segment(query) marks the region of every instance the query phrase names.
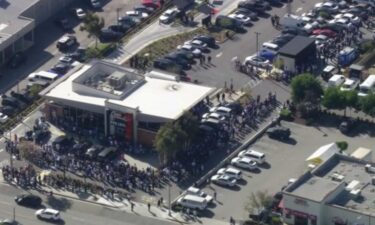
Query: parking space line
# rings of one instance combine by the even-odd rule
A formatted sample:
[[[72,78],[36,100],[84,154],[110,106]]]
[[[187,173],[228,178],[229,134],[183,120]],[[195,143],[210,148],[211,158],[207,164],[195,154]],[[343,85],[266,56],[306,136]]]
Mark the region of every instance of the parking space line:
[[[217,54],[216,57],[217,58],[221,57],[223,54],[223,52],[221,52]]]

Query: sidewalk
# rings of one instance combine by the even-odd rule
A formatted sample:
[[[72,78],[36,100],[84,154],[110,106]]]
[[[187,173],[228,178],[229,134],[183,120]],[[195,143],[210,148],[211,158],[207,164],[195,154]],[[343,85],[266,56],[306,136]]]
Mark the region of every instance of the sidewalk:
[[[160,24],[159,21],[155,21],[149,25],[129,39],[126,43],[122,44],[121,46],[108,56],[107,56],[105,60],[113,63],[122,64],[134,55],[136,54],[148,45],[156,41],[166,37],[175,35],[181,33],[190,32],[198,27],[190,27],[182,26],[172,27],[174,26]],[[220,12],[215,15],[225,15],[229,13],[235,9],[237,5],[240,0],[234,0],[230,1],[223,1],[222,5],[217,5],[216,9]],[[199,22],[198,26],[201,26],[201,21],[206,15],[199,13],[194,19],[194,21]]]

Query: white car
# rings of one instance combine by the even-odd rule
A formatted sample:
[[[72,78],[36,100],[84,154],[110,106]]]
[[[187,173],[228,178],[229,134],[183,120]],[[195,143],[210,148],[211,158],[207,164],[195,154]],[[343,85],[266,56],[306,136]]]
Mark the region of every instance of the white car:
[[[59,58],[59,62],[65,63],[68,64],[72,64],[74,61],[74,59],[70,57],[66,56],[63,56]]]
[[[257,163],[253,160],[247,157],[236,157],[231,160],[231,164],[234,166],[246,169],[253,170],[257,168]]]
[[[86,14],[84,10],[80,8],[77,8],[75,11],[78,18],[80,19],[84,19],[86,16]]]
[[[187,194],[194,195],[201,197],[205,199],[206,199],[207,202],[211,202],[213,201],[213,197],[209,195],[200,189],[198,188],[192,187],[190,187],[186,190]]]
[[[230,14],[228,17],[235,19],[241,22],[245,25],[249,25],[253,24],[251,22],[251,18],[248,17],[243,14]]]
[[[9,117],[1,112],[0,113],[0,123],[6,123],[4,122],[8,121]]]
[[[193,46],[188,44],[183,44],[185,45],[181,45],[177,46],[177,49],[180,49],[192,52],[192,54],[195,55],[193,56],[197,58],[201,56],[202,55],[202,51],[197,48]]]
[[[229,108],[224,106],[221,106],[217,107],[213,107],[209,109],[211,110],[208,110],[212,113],[215,112],[221,115],[226,117],[230,117],[232,112],[232,109]]]
[[[309,37],[316,39],[315,40],[315,42],[316,46],[320,47],[324,45],[327,41],[329,38],[325,35],[319,34],[321,35],[313,35]]]
[[[357,16],[354,15],[350,13],[345,13],[344,15],[343,13],[343,18],[345,18],[349,19],[351,23],[355,24],[359,24],[361,21],[361,19]]]
[[[226,175],[215,175],[211,177],[211,181],[216,184],[224,186],[233,187],[236,185],[237,181],[237,180]]]
[[[358,87],[359,83],[359,80],[354,78],[347,78],[343,84],[340,88],[341,91],[347,91],[354,90]]]
[[[270,61],[256,54],[255,55],[249,56],[245,58],[244,63],[246,65],[250,65],[258,67],[266,68],[270,66],[272,66],[271,65]]]
[[[329,20],[329,24],[336,24],[341,25],[347,27],[349,27],[350,23],[350,20],[346,18],[342,17],[343,18],[336,18],[330,21]]]
[[[221,121],[225,121],[226,119],[225,117],[219,114],[214,112],[215,113],[207,113],[203,114],[202,119],[208,119],[210,118],[215,119]]]
[[[203,51],[207,49],[207,44],[199,40],[194,40],[190,41],[187,41],[183,44],[188,45],[190,45],[201,50],[202,51],[203,49]]]
[[[220,175],[226,175],[235,179],[238,180],[242,179],[242,172],[240,170],[230,167],[226,168],[222,168],[217,171],[217,174]]]
[[[140,18],[142,19],[146,19],[149,15],[147,13],[133,10],[134,11],[127,11],[126,14],[127,16]]]
[[[174,9],[169,9],[164,12],[159,18],[159,20],[160,22],[165,24],[170,23],[173,21],[173,20],[177,15],[180,11],[176,8],[172,8]]]
[[[49,208],[44,208],[46,209],[40,209],[35,212],[35,214],[38,219],[42,219],[56,221],[60,220],[60,212],[57,210]]]
[[[336,12],[339,10],[339,7],[336,3],[332,2],[328,1],[330,2],[324,2],[322,6],[323,7],[327,7]]]

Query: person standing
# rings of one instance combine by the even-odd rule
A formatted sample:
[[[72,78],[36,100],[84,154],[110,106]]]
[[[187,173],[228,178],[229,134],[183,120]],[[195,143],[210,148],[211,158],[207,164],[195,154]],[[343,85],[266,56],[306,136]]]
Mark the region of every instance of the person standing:
[[[151,210],[151,205],[148,201],[147,205],[149,213]]]

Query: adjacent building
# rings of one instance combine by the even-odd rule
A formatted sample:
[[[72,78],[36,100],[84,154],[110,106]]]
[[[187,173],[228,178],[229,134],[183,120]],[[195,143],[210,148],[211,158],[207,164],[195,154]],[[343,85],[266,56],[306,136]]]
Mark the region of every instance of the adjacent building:
[[[307,172],[284,190],[282,204],[284,221],[288,224],[303,225],[375,225],[375,166],[370,162],[339,154],[335,154],[326,161],[314,169]]]
[[[73,0],[5,0],[0,2],[0,66],[7,62],[15,53],[26,50],[34,44],[35,36],[34,32],[36,27],[47,19],[54,15],[63,8],[65,8]]]
[[[69,74],[61,78],[41,93],[48,101],[44,111],[49,120],[54,121],[63,118],[81,123],[80,127],[88,127],[103,130],[104,134],[118,137],[134,143],[141,143],[145,145],[152,145],[157,130],[165,123],[179,119],[185,111],[189,111],[203,100],[215,90],[214,88],[178,81],[175,76],[170,76],[159,73],[153,73],[149,76],[138,75],[135,70],[107,62],[95,60],[88,64],[78,66]]]

